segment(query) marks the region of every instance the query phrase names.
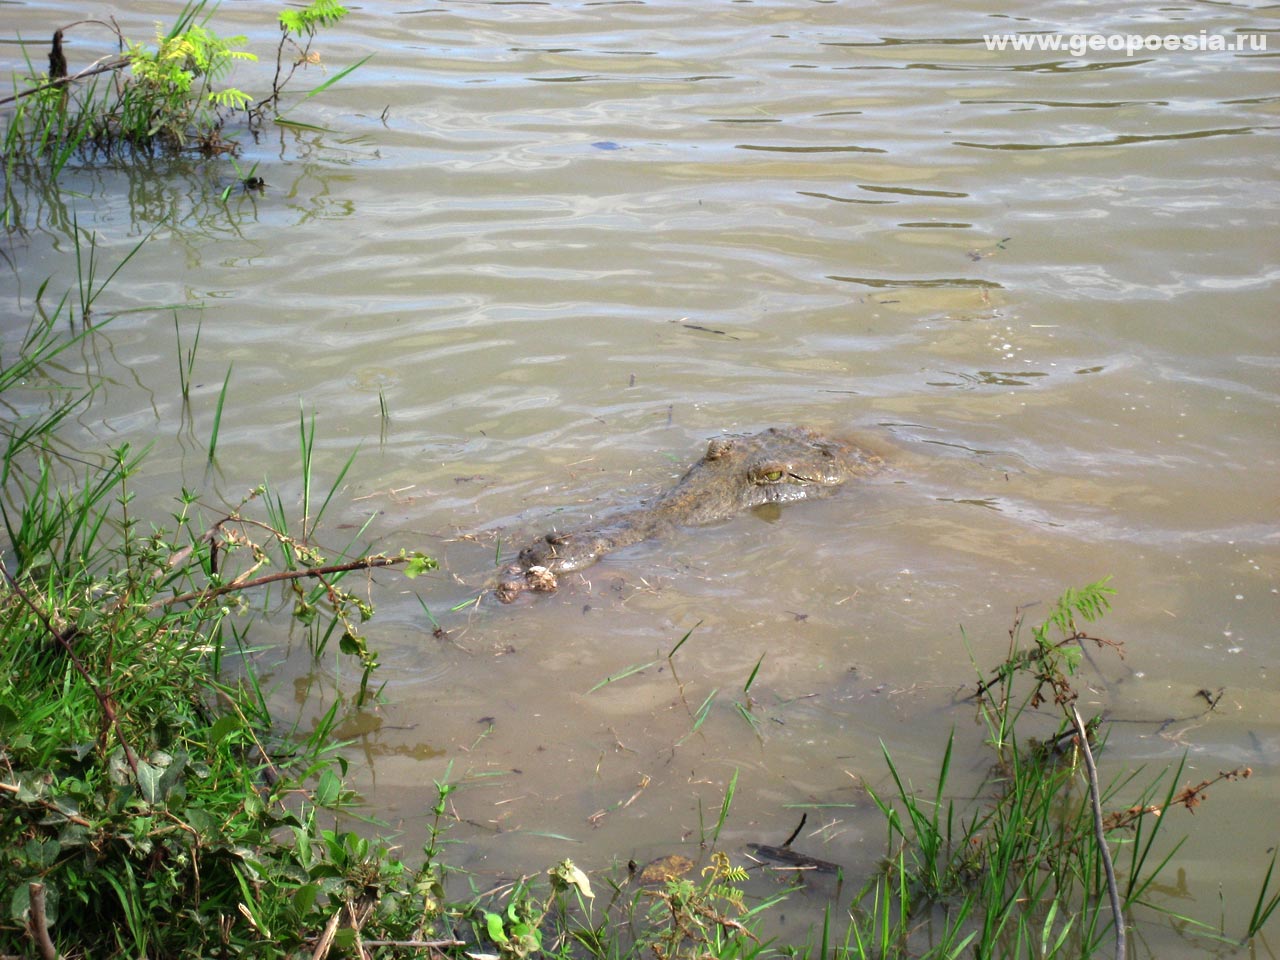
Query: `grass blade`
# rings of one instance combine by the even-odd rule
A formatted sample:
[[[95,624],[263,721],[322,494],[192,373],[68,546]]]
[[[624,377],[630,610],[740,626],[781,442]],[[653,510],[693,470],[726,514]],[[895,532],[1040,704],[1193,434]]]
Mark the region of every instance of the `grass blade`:
[[[678,746],[683,743],[699,729],[706,719],[709,714],[710,709],[718,692],[718,687],[710,692],[694,713],[694,722],[688,733],[681,737],[675,744]]]
[[[301,467],[303,489],[302,496],[303,513],[302,524],[302,535],[304,539],[307,535],[310,517],[311,484],[312,478],[312,457],[314,448],[315,426],[315,418],[313,413],[310,423],[310,431],[308,426],[304,412],[300,404],[299,419],[299,424]]]
[[[712,835],[712,847],[717,843],[721,831],[728,817],[732,802],[736,792],[739,772],[736,768],[726,788],[719,816]]]
[[[692,635],[692,634],[703,621],[700,620],[674,645],[667,655],[669,661],[681,647]]]
[[[350,455],[338,474],[330,488],[324,500],[312,519],[312,525],[313,529],[319,521],[360,452],[359,444]]]
[[[638,664],[626,668],[619,673],[608,676],[589,689],[586,694],[592,693],[608,685],[645,670],[660,662],[655,660],[646,663]]]
[[[319,85],[303,94],[302,101],[319,94],[344,78],[372,58],[373,54],[369,54],[349,65],[340,71],[329,77]]]
[[[1253,938],[1268,921],[1271,916],[1280,904],[1280,891],[1267,897],[1277,860],[1277,852],[1273,851],[1272,858],[1262,881],[1248,927],[1247,938]]]
[[[298,121],[291,120],[279,115],[274,122],[279,126],[303,131],[323,133],[333,133],[332,129],[324,126]]]
[[[207,462],[211,464],[215,461],[215,453],[218,441],[223,411],[233,367],[232,363],[228,369],[217,401],[208,449]]]
[[[766,654],[762,653],[751,672],[743,688],[744,694],[748,693],[757,676]]]

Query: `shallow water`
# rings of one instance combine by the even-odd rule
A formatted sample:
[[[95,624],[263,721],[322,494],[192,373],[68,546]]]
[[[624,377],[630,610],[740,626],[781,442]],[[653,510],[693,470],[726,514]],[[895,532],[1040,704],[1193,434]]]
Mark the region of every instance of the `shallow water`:
[[[1277,286],[1276,53],[1155,52],[1134,56],[987,52],[984,32],[1262,33],[1270,11],[1242,3],[1151,9],[1115,2],[972,8],[923,3],[876,10],[856,3],[456,3],[357,8],[320,46],[329,73],[372,51],[375,59],[293,114],[331,132],[269,131],[243,151],[269,188],[219,203],[230,167],[203,162],[70,171],[56,200],[29,182],[16,185],[27,234],[10,236],[2,325],[7,346],[24,327],[40,280],[68,284],[71,212],[112,262],[152,229],[157,232],[103,296],[101,310],[203,303],[190,417],[181,406],[172,311],[128,313],[109,325],[82,366],[100,365],[109,381],[68,438],[80,448],[155,443],[137,490],[161,519],[182,484],[234,502],[265,475],[296,496],[298,408],[316,414],[321,477],[361,452],[333,506],[331,544],[370,514],[379,547],[426,550],[446,569],[416,582],[378,575],[370,640],[384,662],[387,705],[349,724],[356,780],[375,811],[419,839],[440,776],[467,780],[455,799],[459,861],[478,871],[538,870],[567,855],[591,868],[677,849],[714,819],[731,773],[740,774],[725,843],[782,842],[805,803],[813,808],[803,848],[859,872],[884,851],[861,785],[884,785],[881,740],[917,782],[928,782],[953,727],[972,779],[984,763],[962,686],[1001,657],[1017,606],[1034,619],[1062,589],[1111,575],[1119,596],[1101,632],[1126,644],[1124,661],[1099,653],[1085,704],[1117,718],[1105,765],[1165,765],[1187,752],[1195,779],[1249,764],[1253,779],[1212,791],[1181,862],[1195,915],[1215,919],[1221,889],[1231,930],[1238,929],[1274,838],[1280,731],[1275,665],[1280,588]],[[860,439],[885,453],[890,470],[839,495],[629,548],[535,602],[450,613],[491,575],[495,552],[547,527],[638,499],[671,482],[714,435],[793,422]],[[264,664],[284,708],[329,687],[285,624]],[[5,36],[41,37],[84,14],[78,5],[7,3]],[[225,4],[216,22],[269,56],[275,27],[257,5]],[[154,2],[115,12],[126,32],[146,37],[177,5]],[[215,477],[203,471],[214,406],[230,367]],[[67,50],[74,66],[110,50],[103,37],[78,27]],[[593,690],[601,680],[656,658],[661,665]],[[1227,691],[1207,717],[1198,689]],[[419,596],[450,634],[434,639]],[[198,314],[179,313],[188,345]],[[691,630],[671,669],[662,657]]]

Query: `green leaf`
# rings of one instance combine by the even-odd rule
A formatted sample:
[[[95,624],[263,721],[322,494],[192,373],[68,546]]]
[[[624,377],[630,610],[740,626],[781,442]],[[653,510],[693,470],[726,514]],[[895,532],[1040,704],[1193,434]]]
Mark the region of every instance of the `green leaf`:
[[[503,920],[500,915],[490,912],[485,912],[485,918],[486,928],[489,936],[494,942],[505,945],[509,942],[503,927]]]
[[[240,718],[233,714],[225,714],[217,720],[210,729],[209,736],[210,745],[216,745],[226,738],[231,732],[241,729],[242,725]]]
[[[186,823],[199,833],[203,835],[211,834],[219,823],[208,811],[199,807],[187,807],[182,813]]]
[[[276,117],[275,121],[277,125],[293,129],[327,133],[332,132],[330,128],[319,125],[292,120],[282,117]]]
[[[406,566],[404,570],[404,575],[410,579],[414,579],[422,574],[426,572],[438,569],[438,563],[432,558],[420,553],[414,553]]]
[[[146,761],[139,760],[137,764],[138,784],[144,799],[149,803],[154,804],[158,802],[161,795],[160,788],[163,772],[162,768],[156,766]]]
[[[355,944],[355,936],[357,931],[350,927],[343,927],[338,930],[335,935],[333,941],[334,945],[344,950],[350,950]]]
[[[255,819],[261,816],[265,811],[265,803],[257,792],[250,792],[245,795],[243,802],[245,813],[250,819]]]
[[[341,637],[339,646],[342,653],[349,655],[362,655],[365,650],[365,645],[363,639],[349,632],[347,632]]]
[[[688,630],[666,655],[668,659],[672,658],[685,642],[689,640],[695,630],[702,624],[701,620]]]
[[[656,665],[660,661],[654,661],[633,665],[616,674],[610,675],[596,684],[587,691],[587,695],[610,684],[618,681]]]
[[[334,805],[340,798],[342,785],[340,778],[335,775],[332,770],[325,770],[320,777],[314,793],[314,801],[318,806],[327,807]]]
[[[30,839],[23,845],[23,854],[30,865],[38,871],[43,872],[53,865],[61,851],[61,845],[55,840],[44,840]]]
[[[318,95],[344,78],[372,58],[373,54],[369,54],[331,76],[323,82],[305,93],[303,99],[309,98]]]
[[[311,909],[320,891],[320,885],[316,883],[309,883],[300,887],[293,895],[292,900],[293,905],[299,916],[306,916]]]
[[[30,908],[29,884],[21,883],[16,885],[11,897],[9,913],[11,920],[23,928],[26,924],[26,915]]]
[[[179,782],[187,765],[188,755],[185,751],[180,751],[164,766],[158,787],[158,796],[163,800],[169,799],[175,787]]]

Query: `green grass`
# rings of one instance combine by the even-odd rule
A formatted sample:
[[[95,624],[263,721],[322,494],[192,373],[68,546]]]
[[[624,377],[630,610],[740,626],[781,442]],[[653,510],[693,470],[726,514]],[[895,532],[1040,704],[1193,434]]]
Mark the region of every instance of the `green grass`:
[[[210,466],[215,463],[217,446],[220,433],[223,411],[230,383],[233,365],[228,365],[227,372],[217,398],[207,451],[207,462]]]
[[[382,842],[331,830],[317,810],[349,809],[355,799],[343,783],[333,730],[351,703],[335,701],[306,737],[278,725],[247,657],[247,627],[230,616],[250,590],[263,595],[261,609],[289,602],[312,636],[342,635],[340,656],[360,662],[362,696],[377,659],[355,626],[372,611],[341,585],[349,571],[396,564],[419,573],[433,564],[425,557],[368,555],[350,545],[331,561],[311,537],[341,478],[294,535],[281,496],[265,484],[233,509],[210,511],[185,490],[169,518],[137,515],[130,483],[146,456],[127,447],[64,456],[55,438],[60,424],[92,400],[92,386],[77,391],[58,384],[56,359],[102,329],[75,321],[120,267],[99,280],[97,266],[79,271],[79,287],[34,321],[17,353],[0,366],[0,396],[19,415],[6,425],[0,474],[0,507],[7,541],[0,549],[0,845],[8,853],[0,863],[0,952],[105,956],[207,956],[211,950],[281,957],[297,950],[370,882],[406,882],[411,875]],[[210,448],[213,454],[226,387],[224,383]],[[386,917],[397,918],[398,900],[387,902]],[[92,246],[79,263],[95,263]]]
[[[1182,841],[1165,838],[1174,808],[1194,806],[1214,782],[1248,775],[1236,770],[1197,785],[1179,788],[1184,764],[1158,772],[1145,785],[1137,786],[1141,771],[1124,773],[1103,784],[1092,777],[1093,755],[1105,745],[1074,713],[1074,675],[1085,642],[1110,647],[1078,626],[1100,618],[1112,594],[1105,581],[1064,593],[1045,622],[1032,628],[1029,644],[1021,620],[1015,621],[1008,656],[992,671],[979,675],[975,703],[993,763],[980,796],[960,810],[951,798],[954,736],[947,742],[933,786],[923,791],[906,782],[886,747],[884,757],[894,788],[893,796],[872,795],[886,822],[888,855],[883,873],[866,884],[856,897],[844,948],[846,957],[1072,957],[1119,955],[1136,907],[1148,907],[1148,917],[1165,911],[1146,899],[1173,863]],[[1047,706],[1061,714],[1057,735],[1042,741],[1024,740],[1020,732],[1030,715]],[[1259,889],[1255,921],[1277,905],[1266,874]],[[1212,939],[1224,939],[1207,925],[1170,914],[1171,919]],[[1123,866],[1123,883],[1114,882],[1110,861],[1113,850]],[[1252,921],[1239,943],[1256,935],[1260,927]]]

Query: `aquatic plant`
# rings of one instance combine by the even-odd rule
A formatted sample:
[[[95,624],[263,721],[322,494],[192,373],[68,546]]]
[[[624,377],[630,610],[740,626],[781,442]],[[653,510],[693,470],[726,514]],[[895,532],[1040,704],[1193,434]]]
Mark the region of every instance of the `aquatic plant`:
[[[869,880],[854,898],[843,953],[851,958],[892,956],[953,957],[970,950],[975,957],[1094,956],[1112,939],[1112,956],[1125,957],[1130,910],[1139,904],[1163,914],[1168,910],[1146,899],[1182,843],[1164,841],[1171,818],[1162,815],[1180,806],[1192,810],[1214,783],[1249,776],[1243,767],[1198,784],[1179,787],[1185,761],[1140,782],[1143,770],[1126,771],[1103,784],[1093,755],[1103,744],[1101,719],[1083,720],[1075,706],[1078,696],[1073,679],[1087,645],[1119,650],[1120,645],[1083,629],[1107,612],[1113,592],[1104,580],[1065,592],[1026,642],[1023,615],[1014,618],[1007,655],[993,670],[979,673],[972,699],[995,763],[977,800],[962,807],[950,798],[954,736],[947,743],[933,788],[923,793],[907,783],[886,747],[883,752],[896,795],[871,795],[886,820],[888,856],[881,874]],[[1059,710],[1058,731],[1045,739],[1026,738],[1021,731],[1030,715],[1046,704]],[[1255,935],[1276,903],[1268,873],[1260,887],[1258,906],[1243,941]],[[1228,939],[1225,933],[1193,919],[1170,914],[1177,922],[1213,939]],[[1112,862],[1116,854],[1124,854],[1122,876]]]
[[[113,21],[86,19],[62,26],[52,34],[47,70],[27,60],[25,76],[12,78],[13,94],[0,100],[7,113],[4,136],[5,220],[12,225],[10,187],[21,165],[41,165],[54,179],[72,158],[92,159],[128,151],[171,152],[195,150],[207,155],[236,152],[239,143],[225,132],[227,121],[238,114],[248,126],[260,126],[270,116],[285,125],[306,126],[281,117],[281,94],[300,68],[321,65],[315,42],[320,30],[338,24],[348,11],[334,0],[314,0],[302,8],[288,7],[279,14],[281,33],[270,90],[255,94],[225,83],[235,64],[257,62],[257,55],[245,49],[246,36],[222,37],[209,25],[218,5],[210,0],[188,0],[170,26],[158,29],[150,43],[127,38]],[[70,73],[62,42],[71,30],[110,28],[119,52]],[[363,63],[366,57],[329,76],[303,95],[303,99],[325,91]],[[246,184],[255,183],[252,171],[239,179]]]

